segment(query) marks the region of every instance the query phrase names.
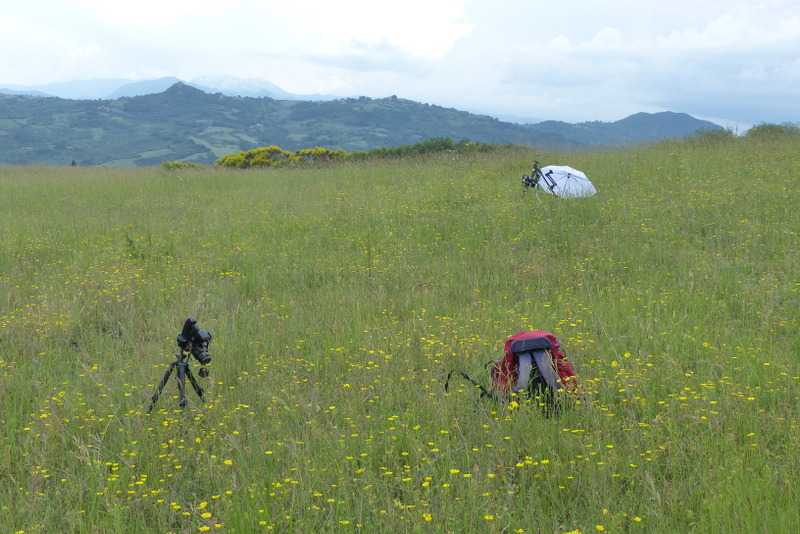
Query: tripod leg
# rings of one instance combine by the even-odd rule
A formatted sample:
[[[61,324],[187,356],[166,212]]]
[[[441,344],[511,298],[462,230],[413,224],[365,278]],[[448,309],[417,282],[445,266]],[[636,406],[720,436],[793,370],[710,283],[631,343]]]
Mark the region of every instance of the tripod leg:
[[[185,391],[185,381],[186,375],[188,371],[188,364],[182,361],[178,363],[178,368],[177,375],[179,390],[179,399],[180,397],[179,406],[182,411],[185,407],[187,401]]]
[[[156,391],[151,398],[151,404],[147,412],[150,413],[154,407],[163,389],[167,383],[174,368],[176,364],[173,361],[164,375]]]
[[[198,384],[194,376],[189,368],[186,369],[186,374],[189,378],[190,382],[200,399],[203,400],[204,389]]]

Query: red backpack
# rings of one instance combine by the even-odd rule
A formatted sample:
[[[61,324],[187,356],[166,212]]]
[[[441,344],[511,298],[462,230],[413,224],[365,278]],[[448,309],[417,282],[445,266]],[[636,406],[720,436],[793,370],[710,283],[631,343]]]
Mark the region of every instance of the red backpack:
[[[577,387],[577,380],[572,366],[561,350],[561,345],[552,333],[535,330],[524,332],[519,332],[508,338],[505,343],[505,354],[503,358],[492,362],[491,376],[493,389],[502,395],[522,390],[532,391],[534,387],[547,388],[554,391],[562,389],[573,392]]]
[[[445,385],[446,392],[451,374],[456,372],[481,390],[481,396],[494,397],[502,397],[523,390],[533,394],[538,390],[553,393],[563,390],[575,393],[578,383],[573,367],[561,350],[561,345],[552,333],[535,330],[519,332],[508,338],[505,343],[505,355],[500,359],[489,362],[491,366],[492,392],[470,378],[465,372],[453,370],[449,373]]]

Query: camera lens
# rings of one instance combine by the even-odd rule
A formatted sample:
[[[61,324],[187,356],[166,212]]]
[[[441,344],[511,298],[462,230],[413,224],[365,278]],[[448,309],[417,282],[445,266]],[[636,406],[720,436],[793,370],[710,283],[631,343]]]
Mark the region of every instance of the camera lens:
[[[211,357],[205,347],[205,344],[201,345],[194,345],[192,348],[192,354],[199,363],[203,365],[206,365],[211,362]]]

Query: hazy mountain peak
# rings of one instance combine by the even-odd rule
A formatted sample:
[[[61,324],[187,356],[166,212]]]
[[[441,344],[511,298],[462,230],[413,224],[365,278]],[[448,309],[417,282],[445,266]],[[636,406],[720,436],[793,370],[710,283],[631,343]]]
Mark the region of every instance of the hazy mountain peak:
[[[199,88],[207,88],[227,94],[238,96],[269,96],[273,98],[285,98],[291,95],[275,84],[267,80],[258,78],[243,78],[227,75],[207,75],[192,79],[190,83]]]
[[[105,97],[112,100],[124,97],[131,97],[149,94],[159,93],[164,91],[175,84],[182,81],[175,77],[163,77],[158,79],[130,82],[120,87]]]

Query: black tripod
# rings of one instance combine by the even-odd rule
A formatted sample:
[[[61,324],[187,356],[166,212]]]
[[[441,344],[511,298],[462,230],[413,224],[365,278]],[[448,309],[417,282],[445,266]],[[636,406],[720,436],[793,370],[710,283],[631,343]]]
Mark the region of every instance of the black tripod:
[[[188,356],[188,351],[182,349],[180,353],[176,354],[177,360],[171,362],[160,383],[156,392],[151,399],[151,404],[148,413],[152,411],[163,389],[167,383],[174,369],[177,368],[177,378],[179,390],[179,405],[182,412],[185,408],[187,400],[186,396],[185,383],[187,377],[198,396],[203,400],[204,389],[198,384],[191,371],[188,364],[185,360]],[[203,371],[208,371],[204,368],[201,368],[201,376],[203,376]]]

